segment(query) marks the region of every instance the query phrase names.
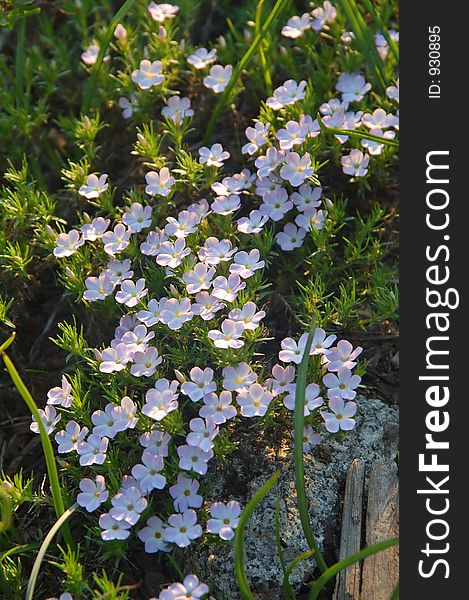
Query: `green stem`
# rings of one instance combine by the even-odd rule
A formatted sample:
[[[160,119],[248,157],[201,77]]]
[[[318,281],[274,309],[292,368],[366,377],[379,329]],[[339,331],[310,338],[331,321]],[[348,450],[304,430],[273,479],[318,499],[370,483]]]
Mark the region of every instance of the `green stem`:
[[[15,72],[16,81],[16,101],[17,107],[25,106],[24,83],[25,50],[26,26],[26,19],[24,18],[20,21],[16,49],[15,67],[16,73]]]
[[[208,144],[212,137],[218,118],[226,107],[229,101],[231,94],[237,83],[240,77],[242,72],[255,54],[259,46],[264,39],[273,22],[277,19],[285,6],[289,0],[277,0],[272,10],[248,49],[236,67],[229,82],[219,99],[208,123],[204,138],[203,143]]]
[[[308,500],[306,494],[304,470],[304,456],[303,447],[304,425],[304,413],[305,395],[310,351],[312,343],[315,327],[315,319],[313,319],[310,329],[301,363],[299,368],[296,389],[296,393],[294,415],[294,449],[295,471],[295,481],[297,496],[297,502],[302,528],[307,541],[310,548],[316,552],[315,560],[321,572],[327,571],[327,566],[320,550],[312,528],[308,512]]]
[[[65,511],[54,454],[51,442],[41,418],[37,407],[29,391],[26,387],[14,365],[10,358],[2,351],[3,361],[16,388],[24,400],[28,408],[38,425],[42,445],[49,477],[54,506],[57,517],[59,518],[63,515]],[[65,541],[69,546],[73,546],[73,539],[68,525],[64,525],[62,531]]]
[[[264,80],[266,91],[269,96],[272,94],[272,80],[269,67],[266,58],[264,50],[264,40],[259,46],[259,57],[263,72]],[[258,35],[260,31],[262,18],[262,11],[264,3],[264,0],[260,0],[256,9],[255,28],[256,35]]]
[[[397,148],[399,147],[399,142],[393,139],[381,137],[367,132],[362,132],[360,131],[343,129],[330,127],[325,124],[319,113],[317,113],[317,119],[322,131],[324,131],[334,135],[344,135],[361,139],[367,139],[371,141],[375,141],[382,144]]]
[[[100,50],[96,62],[93,67],[85,88],[81,109],[81,114],[84,115],[88,112],[92,101],[95,97],[96,88],[99,74],[105,55],[117,25],[125,16],[132,7],[136,0],[126,0],[121,7],[116,13],[107,29],[101,44],[100,45]]]
[[[288,573],[284,558],[283,551],[281,543],[280,524],[280,499],[281,498],[277,497],[276,502],[275,525],[276,538],[277,554],[278,554],[281,567],[284,578],[283,579],[283,587],[285,598],[288,600],[295,600],[295,595],[291,586],[288,579]]]
[[[280,476],[280,472],[275,472],[263,486],[258,490],[247,504],[240,517],[238,525],[235,531],[234,546],[234,556],[235,572],[238,584],[243,600],[255,600],[250,588],[247,579],[244,567],[244,535],[247,524],[254,510],[275,484]]]
[[[16,335],[16,332],[13,332],[11,336],[1,345],[0,346],[0,354],[1,354],[12,344],[15,339]]]
[[[46,552],[50,544],[60,528],[64,527],[68,518],[73,514],[78,507],[77,502],[66,511],[63,513],[50,530],[42,544],[35,560],[26,591],[25,600],[33,600],[34,596],[34,592],[41,565],[43,561]]]
[[[341,571],[355,563],[361,561],[371,555],[375,554],[399,543],[399,538],[393,538],[366,548],[352,555],[333,565],[322,574],[313,585],[307,600],[316,600],[318,597],[321,590],[326,584],[327,582]]]
[[[399,61],[399,50],[397,44],[391,38],[389,34],[386,26],[370,0],[362,0],[363,3],[366,9],[370,14],[378,26],[380,30],[387,42],[397,62]]]

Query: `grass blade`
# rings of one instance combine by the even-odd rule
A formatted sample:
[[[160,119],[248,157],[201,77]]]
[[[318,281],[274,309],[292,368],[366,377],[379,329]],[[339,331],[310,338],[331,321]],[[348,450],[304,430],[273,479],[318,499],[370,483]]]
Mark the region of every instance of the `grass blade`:
[[[304,410],[305,394],[310,351],[315,327],[315,320],[313,319],[311,326],[302,360],[299,368],[296,389],[296,393],[294,415],[294,450],[295,472],[295,483],[297,495],[297,503],[300,516],[300,519],[304,534],[310,548],[315,551],[315,559],[318,566],[322,572],[327,571],[327,566],[317,543],[311,524],[308,512],[308,500],[306,495],[304,469],[303,437],[304,433]]]
[[[91,73],[86,85],[81,106],[81,114],[84,115],[89,111],[92,99],[95,95],[98,77],[107,50],[117,25],[125,16],[132,7],[136,0],[126,0],[121,7],[116,13],[107,29],[102,42],[100,45],[100,50],[96,62],[93,66]]]
[[[277,471],[267,481],[254,495],[248,503],[242,513],[240,517],[238,525],[235,531],[234,546],[234,554],[235,572],[238,584],[243,600],[255,600],[250,588],[247,579],[244,567],[244,537],[247,524],[251,516],[255,509],[276,483],[281,473]]]
[[[264,50],[264,39],[259,46],[259,56],[263,74],[266,91],[269,96],[271,95],[273,90],[272,85],[272,80],[270,70],[266,58]],[[261,27],[262,15],[262,11],[264,4],[264,0],[259,0],[259,2],[256,10],[255,25],[255,32],[257,36],[260,31]]]
[[[17,390],[27,405],[30,412],[37,422],[40,434],[41,443],[43,448],[55,511],[58,519],[64,514],[65,510],[60,485],[55,458],[51,442],[40,416],[37,406],[10,358],[2,351],[2,357],[7,370]],[[66,545],[73,546],[73,539],[69,527],[65,524],[62,531]]]
[[[371,141],[375,141],[385,145],[397,148],[399,147],[399,142],[393,139],[381,137],[367,132],[337,128],[330,127],[325,124],[319,113],[317,113],[318,122],[322,131],[335,135],[346,135],[351,137],[355,137],[361,139],[367,139]]]
[[[313,585],[307,600],[317,600],[320,592],[327,582],[341,571],[355,563],[361,561],[370,556],[398,544],[399,542],[399,538],[393,538],[368,547],[338,562],[325,571],[317,580]]]
[[[239,79],[243,70],[248,64],[257,51],[259,47],[273,23],[277,19],[289,0],[278,0],[269,15],[252,42],[250,46],[236,67],[229,82],[219,99],[208,123],[204,138],[203,143],[208,144],[211,139],[218,119],[221,114],[228,104],[231,94]]]
[[[64,526],[69,517],[73,514],[78,507],[78,503],[76,503],[62,514],[50,530],[43,542],[37,555],[30,576],[25,596],[25,600],[34,600],[34,592],[41,565],[43,561],[46,552],[50,544],[60,528]]]
[[[285,598],[288,600],[295,600],[295,595],[291,586],[288,579],[288,573],[284,558],[283,551],[281,544],[280,525],[280,500],[277,496],[276,504],[275,523],[276,543],[277,551],[283,575],[284,575],[283,584],[282,586],[284,591]]]
[[[386,40],[397,62],[399,62],[399,50],[397,45],[394,40],[392,40],[388,32],[388,30],[377,11],[370,0],[362,0],[363,4],[377,25],[380,31]]]

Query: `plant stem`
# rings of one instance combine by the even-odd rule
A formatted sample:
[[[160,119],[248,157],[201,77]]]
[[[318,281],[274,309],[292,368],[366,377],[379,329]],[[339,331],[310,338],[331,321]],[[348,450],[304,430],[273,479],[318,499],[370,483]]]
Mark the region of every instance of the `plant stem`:
[[[268,31],[275,20],[278,17],[289,0],[277,0],[272,10],[248,49],[236,67],[229,82],[219,99],[208,123],[204,138],[203,143],[208,144],[211,139],[218,119],[222,112],[226,107],[229,101],[231,94],[239,79],[243,70],[247,65],[256,52],[259,46],[264,39]]]
[[[40,568],[47,550],[54,537],[57,533],[59,529],[64,527],[68,518],[72,515],[78,507],[78,503],[76,503],[63,513],[50,530],[42,544],[35,560],[26,591],[25,600],[33,600],[36,582],[39,574]]]
[[[361,550],[337,563],[332,566],[323,573],[312,586],[307,600],[316,600],[318,597],[321,590],[330,579],[343,570],[355,563],[361,561],[371,555],[375,554],[399,543],[399,538],[393,538],[379,543]]]
[[[105,33],[104,38],[100,46],[100,50],[96,62],[93,67],[85,88],[81,109],[81,114],[84,115],[88,112],[91,105],[92,100],[95,96],[98,77],[107,50],[117,25],[125,16],[132,7],[136,0],[126,0],[121,7],[116,13],[113,18]]]
[[[363,3],[366,9],[370,14],[378,26],[382,34],[386,40],[397,62],[399,61],[399,50],[397,44],[391,38],[389,34],[388,30],[386,26],[383,22],[378,12],[375,8],[373,4],[370,0],[362,0]]]
[[[235,531],[234,546],[234,553],[235,573],[243,600],[255,600],[250,588],[247,579],[244,567],[244,535],[247,524],[253,512],[257,506],[272,488],[275,484],[280,476],[280,472],[276,471],[269,479],[254,495],[248,503],[242,513],[240,517],[238,525]]]
[[[296,392],[294,416],[294,449],[295,471],[295,483],[297,495],[297,502],[302,528],[307,541],[310,548],[315,551],[315,559],[319,569],[323,572],[327,571],[327,566],[319,547],[313,531],[308,512],[308,500],[306,494],[304,470],[304,456],[303,447],[304,425],[304,410],[305,396],[309,359],[309,353],[311,348],[315,326],[315,319],[313,319],[310,329],[301,363],[299,368],[296,388]]]
[[[24,400],[38,425],[39,431],[47,468],[55,511],[58,518],[62,516],[65,511],[54,454],[51,442],[39,413],[38,409],[29,391],[26,387],[13,363],[3,351],[1,355],[8,372],[16,388]],[[73,546],[73,539],[69,527],[65,524],[62,530],[65,542],[70,546]]]

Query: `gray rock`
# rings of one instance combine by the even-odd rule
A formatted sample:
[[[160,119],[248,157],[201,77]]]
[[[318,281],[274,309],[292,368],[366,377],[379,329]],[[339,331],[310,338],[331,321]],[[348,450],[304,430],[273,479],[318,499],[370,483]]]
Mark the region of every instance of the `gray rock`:
[[[258,600],[281,600],[282,592],[283,575],[277,551],[275,529],[276,498],[280,497],[280,531],[284,557],[287,564],[301,553],[309,549],[303,535],[296,503],[291,436],[280,435],[262,439],[254,428],[241,433],[239,451],[233,454],[230,461],[207,481],[213,500],[236,499],[244,505],[275,470],[280,469],[282,473],[277,484],[254,513],[248,525],[245,538],[246,570],[252,590]],[[362,458],[368,470],[374,460],[384,457],[395,456],[397,451],[398,411],[378,400],[369,400],[362,397],[358,399],[357,425],[355,430],[340,438],[332,437],[330,441],[324,442],[305,457],[306,488],[309,504],[311,521],[319,544],[329,561],[336,561],[340,536],[341,506],[346,474],[350,462],[357,457]],[[240,600],[234,571],[231,545],[222,542],[205,544],[196,549],[192,547],[186,558],[185,571],[197,574],[201,580],[210,584],[217,600]],[[297,592],[311,579],[315,568],[315,560],[309,559],[298,564],[290,577],[291,586]]]

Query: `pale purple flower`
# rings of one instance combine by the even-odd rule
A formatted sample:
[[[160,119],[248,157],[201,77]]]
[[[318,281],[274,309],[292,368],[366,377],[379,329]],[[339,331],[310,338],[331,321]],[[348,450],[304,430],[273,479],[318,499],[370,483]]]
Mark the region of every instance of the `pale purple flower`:
[[[257,305],[253,302],[248,302],[241,308],[236,308],[230,311],[228,315],[228,318],[234,321],[242,323],[245,330],[255,330],[259,325],[262,319],[266,316],[266,312],[262,310],[257,312]]]
[[[157,229],[149,232],[145,241],[140,244],[140,250],[144,255],[151,256],[156,256],[163,242],[167,241],[167,236],[161,229]]]
[[[287,223],[282,231],[277,234],[275,239],[280,246],[283,251],[291,251],[302,246],[304,239],[306,235],[306,230],[300,227],[295,226],[295,224],[291,223]]]
[[[202,536],[202,527],[197,522],[197,517],[196,513],[193,509],[189,509],[180,514],[172,514],[168,520],[168,524],[164,531],[164,540],[168,542],[174,543],[178,546],[183,548],[189,546],[192,542],[194,540]]]
[[[127,429],[134,429],[138,422],[138,417],[136,416],[137,408],[136,404],[128,396],[124,396],[121,401],[120,405],[114,406],[114,412],[116,419],[116,425],[119,431],[123,431]]]
[[[331,23],[335,21],[337,14],[335,7],[327,0],[323,4],[323,6],[317,8],[312,11],[312,15],[314,19],[311,26],[314,31],[320,31],[324,28],[327,23]]]
[[[241,204],[240,196],[233,194],[228,197],[224,196],[220,196],[215,199],[211,206],[211,209],[214,213],[219,214],[226,216],[231,214],[240,208]]]
[[[108,276],[111,281],[116,285],[127,279],[131,279],[135,273],[131,269],[131,263],[130,259],[126,259],[123,261],[119,261],[113,260],[108,263],[105,272]]]
[[[161,312],[164,308],[167,298],[163,297],[159,301],[155,299],[150,300],[147,306],[147,310],[142,310],[137,313],[138,320],[145,324],[145,325],[149,327],[154,325],[160,321]]]
[[[334,372],[339,370],[340,368],[345,367],[351,370],[356,366],[355,360],[364,349],[361,347],[357,347],[354,351],[352,344],[346,340],[340,340],[337,344],[337,346],[331,349],[327,355],[327,365],[328,371]]]
[[[206,598],[209,591],[208,585],[200,582],[197,576],[192,574],[185,577],[183,583],[173,583],[161,593],[159,600],[199,600],[202,598]],[[168,595],[163,596],[167,591]]]
[[[243,324],[226,318],[221,324],[221,330],[211,330],[208,332],[208,336],[214,343],[215,347],[225,349],[231,348],[238,349],[244,345],[244,341],[240,339],[242,337],[244,330]]]
[[[291,150],[294,146],[303,144],[308,133],[308,129],[304,126],[294,121],[289,121],[285,124],[285,128],[279,129],[276,134],[276,137],[282,150]]]
[[[65,408],[69,408],[72,404],[73,398],[71,394],[72,388],[66,377],[62,374],[61,383],[61,387],[55,387],[49,390],[47,394],[47,404],[52,405],[60,405]]]
[[[262,214],[267,216],[275,222],[282,220],[287,212],[289,212],[293,207],[293,202],[289,200],[287,191],[283,188],[280,187],[275,190],[267,192],[264,197],[263,203],[261,204],[259,209]]]
[[[198,292],[195,297],[196,302],[192,305],[191,309],[194,314],[200,316],[204,320],[210,320],[215,317],[215,313],[223,309],[224,305],[218,298],[205,292]]]
[[[78,446],[77,451],[80,456],[79,462],[81,466],[89,466],[95,464],[102,465],[106,458],[106,453],[109,441],[107,437],[101,437],[95,434],[90,434],[86,441],[82,441]]]
[[[355,427],[355,421],[352,417],[356,414],[357,407],[355,402],[344,402],[343,398],[336,396],[329,399],[329,407],[332,412],[321,411],[321,414],[324,419],[326,430],[331,433],[335,433],[340,430],[349,431]]]
[[[304,411],[305,417],[310,415],[313,410],[323,405],[323,399],[319,396],[320,392],[318,384],[311,383],[306,386],[305,392]],[[288,394],[284,398],[283,402],[286,408],[293,411],[295,409],[296,389],[296,384],[290,384],[286,386]]]
[[[291,79],[286,81],[283,85],[275,89],[272,97],[268,98],[266,102],[267,105],[274,110],[279,110],[285,106],[293,104],[300,100],[302,100],[305,96],[306,81],[301,81],[299,84]]]
[[[81,246],[85,243],[85,240],[80,236],[80,232],[72,228],[68,233],[62,233],[58,235],[55,241],[56,246],[53,251],[54,256],[58,258],[68,257],[73,255],[77,250]]]
[[[200,70],[205,68],[211,64],[216,61],[217,54],[217,50],[213,49],[209,51],[205,48],[202,47],[197,49],[194,53],[188,56],[187,62],[196,69]]]
[[[167,224],[164,229],[164,233],[168,236],[173,236],[177,238],[184,238],[191,234],[196,232],[199,224],[199,218],[195,213],[184,210],[178,214],[177,219],[173,217],[167,217]]]
[[[121,222],[115,226],[113,231],[108,231],[103,234],[102,239],[104,245],[104,249],[107,254],[114,255],[119,252],[125,249],[129,244],[130,237],[131,233]]]
[[[173,121],[175,125],[180,126],[186,118],[192,117],[194,114],[194,110],[190,108],[191,104],[190,99],[185,97],[181,98],[180,96],[174,95],[167,99],[167,104],[161,111],[162,115],[168,119]]]
[[[204,263],[197,263],[192,270],[186,271],[182,278],[186,285],[187,293],[194,294],[203,290],[207,290],[211,287],[213,278],[215,274],[215,268],[213,267],[208,268]]]
[[[232,66],[228,65],[224,67],[220,65],[215,65],[210,69],[210,73],[203,80],[204,86],[210,89],[217,94],[223,92],[230,80],[232,75]]]
[[[327,335],[324,329],[317,327],[314,332],[310,354],[311,355],[323,354],[328,355],[329,353],[329,349],[334,342],[337,338],[337,336],[333,334],[328,336]]]
[[[222,540],[230,540],[234,538],[234,529],[238,526],[241,509],[239,502],[235,501],[229,501],[228,503],[218,502],[211,503],[210,510],[211,517],[207,523],[207,532],[219,535]]]
[[[295,39],[300,37],[304,35],[305,31],[311,28],[311,22],[309,13],[305,13],[301,16],[293,16],[288,20],[286,25],[282,28],[281,33],[284,37]]]
[[[190,372],[190,377],[191,381],[186,381],[182,383],[181,392],[186,395],[194,402],[201,400],[205,395],[215,391],[217,386],[213,380],[214,374],[214,370],[208,367],[203,370],[198,367],[193,367]]]
[[[107,181],[108,177],[107,173],[99,176],[92,174],[87,177],[86,183],[79,188],[78,193],[88,199],[97,198],[108,189],[109,185]]]
[[[239,393],[236,400],[241,409],[241,414],[246,417],[263,416],[265,415],[273,397],[272,393],[257,383],[253,383],[246,389],[248,390]]]
[[[130,370],[132,375],[139,377],[143,376],[150,377],[154,374],[156,369],[162,362],[162,358],[159,354],[157,348],[153,347],[150,347],[145,350],[136,352],[133,357],[133,363]]]
[[[178,6],[167,3],[160,3],[150,2],[147,8],[151,15],[153,19],[159,23],[163,23],[167,19],[174,19],[179,10]]]
[[[101,535],[102,539],[106,541],[117,540],[124,540],[129,537],[131,524],[125,521],[119,521],[112,517],[108,512],[99,516],[99,525],[102,530]]]
[[[168,389],[162,391],[155,389],[151,389],[147,391],[145,398],[146,402],[142,409],[143,414],[157,421],[161,421],[168,414],[178,408],[177,395],[172,390]]]
[[[256,122],[254,127],[248,127],[245,132],[247,139],[250,141],[242,147],[242,154],[252,155],[268,142],[268,132],[270,128],[270,123],[265,124],[261,122]]]
[[[132,233],[137,233],[144,229],[149,227],[151,224],[152,207],[148,206],[143,207],[140,203],[134,202],[130,207],[123,215],[122,218],[123,223],[127,226]]]
[[[83,239],[87,241],[94,241],[101,238],[108,228],[110,223],[110,219],[106,219],[102,217],[97,217],[92,220],[91,223],[86,223],[81,226],[80,230],[82,234]]]
[[[193,471],[202,475],[206,474],[208,467],[208,462],[213,456],[213,451],[211,450],[205,452],[199,447],[187,445],[182,445],[177,448],[177,452],[179,457],[179,467],[184,470],[189,471]]]
[[[331,398],[337,396],[346,400],[351,400],[355,398],[356,394],[356,389],[359,385],[362,379],[357,375],[353,375],[350,369],[346,367],[342,367],[335,373],[328,372],[323,378],[323,383],[328,389],[328,397]]]
[[[99,300],[103,300],[113,293],[115,285],[106,272],[102,272],[98,277],[87,277],[85,280],[86,289],[83,295],[83,299],[93,302]]]
[[[214,441],[213,441],[219,432],[219,428],[211,418],[204,419],[196,417],[198,418],[192,418],[189,424],[191,431],[187,436],[186,440],[188,445],[198,447],[205,452],[209,452],[214,447]]]
[[[289,385],[294,382],[296,373],[294,367],[290,365],[285,368],[278,364],[276,364],[272,369],[272,377],[266,381],[266,387],[272,392],[273,396],[277,396],[287,391]]]
[[[38,409],[39,414],[42,422],[45,428],[47,435],[49,435],[55,430],[57,423],[61,420],[61,415],[57,413],[56,409],[50,405],[46,405],[45,410]],[[35,433],[40,433],[39,426],[36,420],[33,415],[32,419],[32,423],[30,425],[30,430]]]
[[[228,391],[235,391],[239,392],[244,391],[253,383],[257,380],[257,377],[248,364],[242,361],[235,366],[224,367],[222,372],[223,376],[223,380],[222,384],[224,389]]]
[[[137,536],[144,544],[146,552],[152,554],[159,551],[170,552],[171,548],[164,540],[164,534],[165,526],[162,520],[156,516],[151,516],[147,521],[146,526],[139,530]]]
[[[217,143],[209,148],[204,146],[199,149],[199,163],[203,165],[205,164],[208,166],[222,167],[225,160],[226,160],[230,157],[230,153],[224,150],[221,144]]]
[[[201,508],[203,501],[203,497],[197,493],[200,486],[199,482],[195,479],[191,479],[180,473],[178,475],[177,482],[169,488],[169,492],[173,500],[175,510],[179,512],[183,512],[190,508]]]
[[[149,452],[164,458],[168,456],[169,451],[168,446],[172,436],[167,433],[154,428],[152,431],[143,433],[139,439],[139,443]]]
[[[283,161],[285,157],[285,153],[281,150],[278,150],[272,146],[268,148],[265,155],[258,157],[255,161],[255,165],[257,168],[257,174],[259,178],[268,177]]]
[[[124,521],[134,526],[140,518],[140,514],[144,511],[147,506],[147,500],[143,497],[140,489],[133,487],[123,489],[114,496],[111,501],[113,507],[109,512],[110,516],[118,521]]]
[[[254,275],[254,271],[264,268],[265,264],[264,260],[260,260],[260,255],[259,250],[255,248],[248,253],[245,251],[241,251],[235,254],[233,261],[229,269],[231,274],[239,275],[241,278],[246,279]]]
[[[135,111],[138,107],[138,102],[136,94],[132,93],[130,99],[124,97],[120,97],[118,101],[118,105],[122,110],[122,115],[124,119],[129,119],[133,115]]]
[[[139,278],[136,283],[132,280],[124,280],[121,284],[121,289],[116,294],[115,298],[118,303],[124,304],[129,307],[133,307],[137,305],[140,299],[147,295],[148,291],[145,287],[146,283],[144,278]]]
[[[303,452],[306,453],[310,452],[311,448],[320,444],[323,440],[322,436],[315,431],[312,426],[309,425],[304,428],[303,437]]]
[[[163,469],[164,465],[162,456],[154,454],[145,450],[142,455],[142,464],[138,464],[133,467],[131,472],[133,476],[138,482],[140,490],[145,493],[149,493],[154,489],[163,489],[166,485],[166,478],[159,473]]]
[[[203,262],[209,265],[215,265],[230,260],[237,250],[237,246],[233,248],[231,241],[227,239],[218,240],[216,237],[208,237],[205,241],[204,246],[201,247],[198,253],[199,259]]]
[[[357,149],[353,149],[348,155],[342,157],[341,160],[342,167],[345,174],[355,177],[362,177],[366,175],[368,171],[368,166],[370,159],[369,155],[364,155],[361,151]]]
[[[145,176],[146,182],[145,192],[151,196],[158,195],[165,197],[169,195],[172,187],[175,183],[175,179],[171,175],[170,171],[167,167],[163,167],[159,172],[153,171],[148,172]]]
[[[78,504],[88,512],[93,512],[103,503],[108,499],[109,494],[105,486],[105,478],[101,475],[97,475],[95,481],[85,478],[81,480],[79,486],[81,493],[78,494],[77,499]]]
[[[362,100],[364,96],[371,88],[371,84],[367,83],[364,77],[359,73],[353,72],[355,73],[342,73],[339,77],[336,87],[337,91],[341,92],[343,101],[350,102],[358,101]]]
[[[285,163],[280,170],[280,175],[283,179],[288,181],[294,187],[299,187],[304,182],[306,178],[311,177],[314,173],[314,169],[311,165],[311,158],[308,152],[301,156],[295,152],[289,152],[286,156]]]
[[[258,233],[262,231],[263,227],[268,220],[268,215],[264,215],[258,210],[255,209],[250,212],[249,217],[241,217],[237,222],[237,229],[241,232],[247,234],[254,234]]]
[[[81,428],[79,424],[72,420],[67,423],[65,430],[59,431],[55,436],[55,440],[58,444],[58,453],[66,453],[77,450],[79,445],[84,439],[88,433],[88,428],[86,427]]]
[[[131,77],[132,81],[138,85],[142,89],[147,90],[154,86],[161,84],[164,80],[164,76],[162,73],[162,63],[158,60],[152,62],[145,59],[140,62],[139,69],[133,70]]]
[[[322,194],[322,187],[313,187],[308,184],[304,184],[299,187],[298,191],[292,192],[291,199],[296,207],[300,212],[305,212],[312,208],[318,208],[321,203],[320,199]]]
[[[191,310],[191,303],[189,298],[183,298],[179,300],[172,298],[166,301],[164,308],[161,312],[160,318],[161,322],[167,325],[172,330],[177,330],[181,328],[185,322],[189,321],[193,318],[194,314]]]
[[[227,279],[223,276],[216,277],[213,281],[213,286],[212,295],[220,300],[223,300],[227,302],[233,302],[241,290],[245,289],[246,283],[242,280],[238,274],[232,273]]]
[[[206,419],[211,418],[216,425],[220,425],[237,415],[236,407],[232,405],[232,395],[230,391],[222,391],[218,397],[216,393],[211,393],[204,396],[203,400],[204,406],[200,409],[199,414],[202,418]]]
[[[101,438],[105,437],[110,439],[114,438],[117,433],[123,430],[117,422],[118,417],[115,411],[115,405],[112,403],[108,403],[104,410],[96,410],[91,416],[91,420],[94,426],[92,432],[96,436]]]
[[[186,243],[184,238],[178,238],[174,243],[167,241],[162,243],[157,255],[156,260],[157,264],[174,269],[180,265],[184,257],[190,255],[190,248],[186,247]]]
[[[131,356],[129,355],[127,346],[123,343],[118,343],[115,347],[105,348],[101,354],[101,361],[98,369],[102,372],[107,373],[117,372],[125,369],[127,363],[131,360]]]

